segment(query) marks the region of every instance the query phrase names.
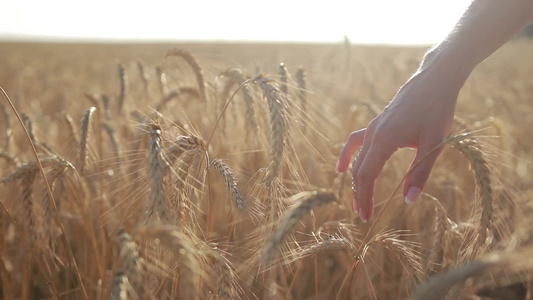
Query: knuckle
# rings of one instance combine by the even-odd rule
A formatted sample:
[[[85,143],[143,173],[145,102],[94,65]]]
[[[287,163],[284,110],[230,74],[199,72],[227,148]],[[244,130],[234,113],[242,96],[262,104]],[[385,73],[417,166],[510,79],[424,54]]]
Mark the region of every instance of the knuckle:
[[[365,169],[359,169],[357,172],[356,176],[357,182],[364,184],[365,183],[373,182],[376,178],[373,174],[369,172]]]
[[[389,139],[389,138],[386,133],[386,131],[378,127],[374,133],[372,140],[373,143],[376,143],[380,145],[384,145]]]
[[[378,128],[380,121],[379,117],[377,117],[368,123],[367,129],[369,132],[373,132]]]
[[[356,138],[359,134],[359,131],[354,131],[350,133],[349,138],[350,139]]]
[[[425,169],[425,168],[423,169],[414,169],[411,173],[411,177],[418,180],[423,180],[427,179],[430,175],[431,171],[430,169]]]

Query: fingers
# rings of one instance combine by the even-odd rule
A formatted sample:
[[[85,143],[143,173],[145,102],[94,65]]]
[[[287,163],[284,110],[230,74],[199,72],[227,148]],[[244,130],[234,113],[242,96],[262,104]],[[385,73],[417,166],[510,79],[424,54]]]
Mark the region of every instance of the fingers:
[[[410,167],[410,171],[405,180],[403,188],[403,195],[404,193],[406,203],[414,203],[420,194],[424,186],[428,179],[432,169],[436,161],[442,150],[442,147],[436,148],[442,141],[433,137],[432,138],[420,140],[417,153]]]
[[[373,215],[374,201],[373,197],[374,193],[375,182],[382,170],[386,162],[397,149],[398,147],[388,142],[378,141],[375,137],[367,151],[362,151],[358,160],[359,162],[355,164],[353,172],[355,180],[356,188],[354,208],[357,206],[359,209],[358,211],[363,221],[370,219]]]
[[[374,208],[374,195],[375,181],[383,169],[385,163],[402,144],[395,143],[393,138],[384,138],[381,133],[371,129],[375,128],[369,125],[368,128],[353,132],[341,152],[337,165],[337,172],[343,172],[347,170],[351,159],[357,149],[361,147],[358,157],[353,161],[352,174],[353,172],[355,194],[353,205],[354,212],[358,212],[364,222],[372,217]],[[403,193],[407,203],[413,203],[419,196],[442,149],[434,147],[439,145],[441,141],[436,135],[428,135],[428,138],[421,138],[414,144],[418,149],[417,154],[413,162],[409,173],[404,183]]]
[[[356,151],[363,143],[364,137],[365,137],[366,129],[362,129],[351,133],[346,144],[345,145],[340,154],[339,157],[336,168],[337,172],[343,172],[347,170],[350,162],[353,155]]]

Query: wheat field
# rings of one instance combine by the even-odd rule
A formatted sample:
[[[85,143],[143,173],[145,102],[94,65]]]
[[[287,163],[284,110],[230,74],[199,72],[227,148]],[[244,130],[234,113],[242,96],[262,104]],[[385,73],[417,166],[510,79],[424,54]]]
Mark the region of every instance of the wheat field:
[[[336,158],[350,132],[364,127],[377,115],[417,67],[427,48],[336,44],[67,44],[0,43],[0,84],[14,104],[28,135],[5,96],[1,102],[0,131],[0,292],[2,299],[457,299],[533,299],[533,200],[533,139],[533,42],[516,40],[509,43],[476,68],[458,97],[455,132],[443,142],[444,149],[418,202],[407,206],[399,189],[415,152],[411,149],[401,149],[389,160],[376,184],[376,215],[364,224],[352,210],[351,173],[335,173]]]

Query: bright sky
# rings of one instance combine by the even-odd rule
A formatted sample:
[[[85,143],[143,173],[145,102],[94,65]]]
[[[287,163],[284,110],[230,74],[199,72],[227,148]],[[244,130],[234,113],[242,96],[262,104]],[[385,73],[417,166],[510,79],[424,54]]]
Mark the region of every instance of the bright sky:
[[[308,1],[293,0],[226,0],[222,1],[208,0],[152,0],[148,1],[98,0],[83,1],[67,0],[2,0],[2,15],[0,19],[0,38],[8,36],[42,36],[86,38],[159,40],[240,40],[267,41],[321,41],[334,42],[342,40],[345,35],[355,43],[430,44],[439,41],[450,30],[469,4],[471,0],[343,0]]]

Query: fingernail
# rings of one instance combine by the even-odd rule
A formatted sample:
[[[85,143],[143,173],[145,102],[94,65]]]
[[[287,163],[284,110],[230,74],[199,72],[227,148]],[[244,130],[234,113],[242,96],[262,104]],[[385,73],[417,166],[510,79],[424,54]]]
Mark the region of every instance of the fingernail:
[[[336,173],[340,173],[339,169],[340,161],[341,160],[337,161],[336,168]]]
[[[360,208],[358,212],[361,220],[363,223],[367,223],[367,221],[363,214],[363,212],[361,208]]]
[[[405,202],[408,204],[412,204],[415,203],[416,199],[420,196],[421,192],[421,188],[416,186],[411,186],[409,189],[405,198]]]

